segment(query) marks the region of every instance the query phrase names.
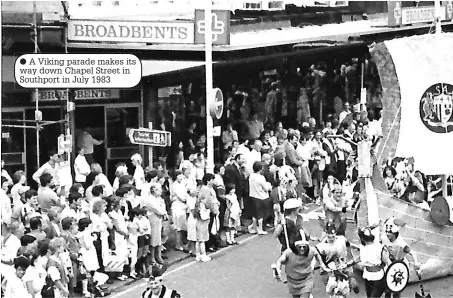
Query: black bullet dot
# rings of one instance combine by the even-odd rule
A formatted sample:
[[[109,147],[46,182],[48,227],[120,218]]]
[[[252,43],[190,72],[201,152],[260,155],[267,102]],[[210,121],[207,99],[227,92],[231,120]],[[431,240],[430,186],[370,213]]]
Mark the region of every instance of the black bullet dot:
[[[22,65],[26,64],[26,59],[22,58],[20,61],[20,62]]]

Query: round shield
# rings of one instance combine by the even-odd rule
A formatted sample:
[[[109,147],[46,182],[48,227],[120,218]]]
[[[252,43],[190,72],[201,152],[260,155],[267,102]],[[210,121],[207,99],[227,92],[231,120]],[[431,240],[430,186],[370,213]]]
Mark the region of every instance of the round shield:
[[[398,293],[404,290],[407,285],[409,281],[409,269],[407,265],[402,261],[396,261],[389,266],[386,272],[385,277],[386,284],[388,289],[394,293]]]
[[[448,224],[452,215],[451,213],[452,207],[450,201],[445,198],[442,196],[437,196],[433,201],[431,205],[430,215],[433,222],[437,224],[437,225],[444,226]]]

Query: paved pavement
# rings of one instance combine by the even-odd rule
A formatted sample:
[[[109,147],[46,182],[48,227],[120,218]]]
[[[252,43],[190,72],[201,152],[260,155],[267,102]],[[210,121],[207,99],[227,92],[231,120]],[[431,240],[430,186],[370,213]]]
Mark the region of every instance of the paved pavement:
[[[180,292],[183,297],[289,297],[286,284],[279,283],[273,279],[270,264],[276,261],[279,256],[280,245],[277,240],[270,235],[263,236],[251,235],[245,235],[239,238],[240,245],[225,248],[211,255],[213,260],[206,263],[195,262],[193,258],[181,260],[182,254],[173,252],[169,255],[169,261],[175,264],[170,267],[164,276],[164,282],[167,286]],[[453,277],[440,279],[424,282],[425,287],[431,294],[433,298],[453,297]],[[115,284],[111,298],[120,298],[139,297],[146,287],[146,280],[140,280],[131,284]],[[326,297],[323,280],[316,272],[315,282],[314,297]],[[315,214],[311,212],[308,217],[311,218],[306,223],[306,227],[314,234],[321,230]],[[419,284],[414,284],[408,286],[401,297],[414,297],[415,292],[419,292]],[[352,293],[349,297],[365,297],[363,283],[360,284],[361,292],[357,295]]]

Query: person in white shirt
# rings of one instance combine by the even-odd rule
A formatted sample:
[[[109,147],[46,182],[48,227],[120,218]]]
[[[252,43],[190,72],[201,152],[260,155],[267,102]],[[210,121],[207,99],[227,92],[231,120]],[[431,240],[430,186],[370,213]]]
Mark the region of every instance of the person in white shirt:
[[[80,148],[84,149],[87,162],[91,165],[91,164],[95,163],[94,156],[93,158],[94,146],[100,145],[104,143],[104,141],[100,141],[93,138],[89,131],[91,130],[90,127],[86,127],[83,131],[79,136],[77,142],[77,146]]]
[[[238,146],[237,153],[235,154],[241,154],[247,159],[250,152],[250,149],[248,148],[249,142],[249,140],[246,140],[246,141]]]
[[[10,225],[2,224],[1,238],[0,247],[1,258],[0,269],[1,274],[6,278],[12,276],[14,272],[13,263],[18,251],[21,246],[20,237],[22,237],[24,233],[23,226],[20,222],[16,221]]]
[[[0,197],[1,211],[0,209],[1,215],[1,223],[8,224],[8,226],[11,222],[11,218],[12,212],[11,203],[10,199],[6,193],[3,189],[0,189]],[[3,183],[3,179],[7,179],[2,177],[2,185]]]
[[[116,192],[120,187],[120,177],[127,175],[128,175],[128,169],[125,163],[121,162],[119,163],[118,163],[116,168],[115,175],[116,176],[113,183],[113,191]]]
[[[143,185],[145,182],[145,174],[142,165],[143,160],[140,154],[136,153],[131,158],[132,165],[135,167],[134,175],[133,176],[134,182],[136,189],[141,190],[142,190]]]
[[[344,109],[343,110],[339,115],[339,123],[341,124],[347,116],[348,115],[351,113],[350,106],[350,105],[347,101],[344,105]]]
[[[237,131],[234,130],[230,122],[226,127],[222,134],[222,141],[224,145],[224,149],[228,149],[228,147],[232,146],[233,142],[234,141],[238,141],[238,135]]]
[[[1,176],[5,177],[9,183],[13,183],[12,179],[7,171],[7,170],[4,169],[5,163],[2,159],[1,162]]]
[[[24,277],[26,271],[30,264],[29,260],[25,256],[21,256],[14,259],[14,266],[15,274],[12,275],[7,279],[6,284],[5,293],[5,297],[12,298],[29,298],[33,297],[28,293],[25,283],[22,278]]]
[[[78,156],[76,157],[74,161],[75,181],[77,183],[81,183],[84,187],[88,187],[85,185],[87,176],[90,174],[90,166],[87,161],[85,157],[85,149],[81,148],[80,147]]]
[[[57,173],[58,169],[58,164],[60,160],[59,156],[54,149],[49,152],[50,160],[44,164],[32,175],[32,179],[38,183],[39,186],[40,184],[40,178],[44,173],[48,173],[52,175],[52,177],[56,178],[58,177]]]
[[[26,177],[25,172],[21,170],[14,172],[13,176],[15,183],[11,189],[11,196],[13,199],[13,205],[17,205],[15,204],[20,201],[20,194],[24,193],[25,192],[30,188],[29,186],[25,186],[26,182]]]
[[[248,155],[246,161],[247,159],[246,167],[245,167],[247,175],[249,176],[254,172],[253,169],[254,163],[262,160],[261,150],[262,146],[262,142],[259,140],[255,140],[252,149]]]
[[[92,165],[91,163],[91,172],[96,174],[94,181],[94,185],[102,185],[104,188],[104,194],[105,196],[109,196],[113,194],[113,188],[105,174],[104,174],[101,166],[97,163],[93,163]]]
[[[258,161],[253,164],[253,169],[254,173],[251,174],[249,178],[249,195],[254,204],[254,210],[253,214],[252,223],[248,228],[250,233],[257,233],[260,235],[265,235],[268,233],[263,230],[263,220],[270,214],[271,210],[268,210],[269,197],[269,193],[272,189],[272,185],[268,182],[262,174],[264,167],[264,162]]]

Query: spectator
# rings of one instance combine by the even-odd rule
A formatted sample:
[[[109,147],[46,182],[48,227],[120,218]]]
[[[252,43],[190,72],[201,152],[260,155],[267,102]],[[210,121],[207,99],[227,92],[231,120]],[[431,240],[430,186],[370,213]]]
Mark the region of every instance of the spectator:
[[[100,141],[93,138],[91,134],[91,130],[93,130],[89,127],[85,127],[82,132],[78,137],[77,144],[78,148],[84,149],[84,152],[86,160],[89,164],[90,165],[91,165],[96,162],[95,161],[93,154],[94,154],[94,146],[98,146],[104,143],[104,141]]]
[[[55,185],[52,183],[54,182],[53,177],[50,173],[45,173],[40,176],[40,187],[38,190],[38,194],[37,198],[39,207],[43,213],[48,213],[51,207],[60,205],[60,199],[53,189],[52,189]]]
[[[50,150],[49,153],[50,158],[48,162],[47,162],[43,165],[34,173],[32,177],[33,179],[38,185],[43,186],[41,183],[40,178],[43,174],[48,174],[52,177],[56,178],[57,176],[58,168],[58,164],[60,160],[59,156],[55,150]]]
[[[252,224],[248,228],[251,234],[257,233],[260,235],[266,235],[267,233],[263,228],[263,223],[264,219],[267,219],[270,213],[268,201],[269,201],[269,193],[272,189],[272,185],[268,182],[262,174],[263,173],[264,165],[261,161],[258,161],[253,164],[253,169],[254,173],[251,174],[249,178],[250,192],[249,190],[250,198],[253,203],[253,212]]]
[[[85,149],[81,148],[80,148],[77,156],[74,161],[75,182],[77,183],[81,183],[84,187],[86,187],[86,183],[87,177],[90,173],[90,166],[87,161],[85,155]]]

